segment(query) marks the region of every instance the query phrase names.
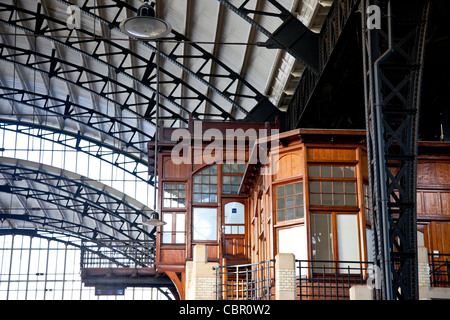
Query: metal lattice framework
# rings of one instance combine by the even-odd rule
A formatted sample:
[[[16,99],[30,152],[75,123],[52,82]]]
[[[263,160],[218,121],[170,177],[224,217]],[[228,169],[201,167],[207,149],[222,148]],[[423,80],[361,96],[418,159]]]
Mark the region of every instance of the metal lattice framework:
[[[143,105],[147,107],[141,117],[151,119],[154,112],[155,76],[156,63],[155,58],[157,49],[149,43],[136,43],[135,46],[143,46],[151,52],[151,56],[145,56],[125,46],[125,40],[119,41],[111,39],[111,29],[119,33],[120,15],[122,11],[129,10],[135,13],[137,9],[123,1],[114,1],[108,6],[102,5],[96,6],[88,1],[80,1],[78,5],[82,13],[101,24],[97,34],[83,29],[76,30],[78,39],[74,39],[75,30],[67,30],[67,16],[50,16],[42,3],[36,2],[36,12],[21,7],[4,4],[0,6],[1,11],[8,12],[8,19],[0,20],[3,24],[19,29],[29,36],[38,35],[40,40],[44,39],[50,42],[55,46],[62,46],[83,55],[87,58],[105,64],[115,72],[117,77],[128,77],[138,86],[149,90],[154,96],[139,92],[131,85],[125,86],[123,81],[116,81],[112,78],[94,72],[90,77],[90,84],[98,84],[104,89],[97,92],[104,97],[121,94],[121,99],[114,99],[124,109],[135,110],[137,105]],[[222,101],[217,102],[201,93],[194,87],[169,71],[169,68],[162,67],[161,71],[168,94],[162,93],[163,102],[160,107],[167,112],[166,118],[186,122],[186,112],[192,113],[195,117],[212,116],[225,120],[236,120],[235,116],[221,107],[223,101],[231,104],[245,114],[249,114],[247,110],[233,100],[250,100],[252,107],[262,103],[267,103],[266,98],[262,95],[247,82],[218,59],[198,45],[192,42],[181,34],[173,31],[173,48],[167,53],[162,52],[162,57],[200,82],[218,95]],[[53,49],[51,54],[41,56],[44,64],[50,64],[47,70],[50,76],[58,76],[67,72],[73,72],[78,73],[76,79],[84,78],[81,73],[89,73],[93,71],[59,59],[56,54],[57,50]],[[229,82],[225,89],[220,90],[215,87],[207,80],[215,77],[228,78]],[[193,53],[188,55],[178,53],[179,43],[186,43],[190,46]],[[237,85],[245,88],[250,94],[233,94],[226,89]],[[187,63],[182,64],[178,61],[187,59],[198,60],[191,64],[201,66],[195,69],[186,68]],[[197,111],[198,107],[206,103],[212,110],[211,114],[207,114]],[[190,111],[182,105],[185,99],[197,101]],[[205,68],[213,62],[219,66],[217,75]],[[114,17],[110,21],[98,15],[99,10],[106,10],[110,12],[108,16]],[[106,81],[112,81],[112,85],[117,86],[115,92],[106,92]],[[142,102],[135,104],[129,102],[131,94],[140,96]],[[185,113],[178,114],[171,110],[175,107]],[[124,65],[128,59],[133,59],[133,65]],[[59,1],[63,4],[69,6],[74,4],[67,1]],[[35,54],[38,48],[33,48],[33,53],[25,52],[22,54]],[[88,82],[78,81],[79,85],[84,85]],[[104,46],[108,46],[109,52],[105,52]],[[27,25],[28,20],[35,22]],[[179,95],[181,89],[185,94]]]
[[[263,87],[272,68],[273,48],[284,50],[317,72],[317,36],[302,24],[293,13],[274,0],[251,3],[245,0],[237,11],[226,1],[211,1],[206,5],[186,0],[186,12],[162,1],[157,1],[157,16],[167,15],[166,8],[170,8],[173,21],[178,28],[172,28],[172,33],[158,45],[125,37],[119,28],[120,21],[135,14],[142,1],[99,0],[39,1],[6,0],[0,4],[0,125],[2,130],[61,145],[97,158],[119,168],[141,180],[145,180],[142,165],[151,167],[153,160],[148,154],[147,143],[154,138],[157,126],[174,127],[186,126],[189,116],[199,120],[240,121],[273,121],[280,111],[271,101]],[[83,240],[96,241],[98,248],[120,242],[136,241],[153,243],[156,230],[140,225],[151,213],[147,207],[107,186],[68,171],[29,161],[2,157],[0,168],[3,184],[0,188],[0,231],[6,234],[30,234],[34,236],[44,230],[55,233],[61,232]],[[196,23],[197,17],[209,17],[197,11],[200,7],[217,12],[216,31],[210,32],[208,23]],[[81,18],[76,28],[68,26],[69,9],[78,10]],[[228,29],[238,27],[239,34],[229,36]],[[180,29],[180,12],[186,14],[184,25]],[[271,28],[263,21],[273,19]],[[147,177],[147,182],[153,184],[153,176]],[[159,95],[162,99],[158,105],[155,101]],[[208,37],[202,37],[202,32],[208,32]],[[238,39],[243,42],[225,43]]]
[[[287,123],[288,128],[294,129],[300,126],[302,119],[305,115],[310,103],[312,97],[319,85],[321,78],[326,72],[328,63],[338,43],[343,41],[341,36],[350,18],[356,11],[359,8],[360,0],[340,0],[334,2],[329,14],[318,37],[318,46],[317,53],[319,61],[318,66],[319,73],[310,68],[306,68],[299,81],[296,91],[293,96],[288,110]]]
[[[237,6],[226,0],[218,0],[224,5],[250,23],[256,29],[268,37],[268,40],[258,45],[270,48],[280,48],[285,50],[315,73],[319,73],[319,36],[306,27],[301,21],[276,0],[268,0],[269,6],[262,9],[256,8],[252,9],[249,5],[249,1],[244,1]],[[277,22],[277,27],[275,31],[270,31],[258,21],[258,16],[263,16],[276,18]]]
[[[67,171],[45,165],[23,160],[2,157],[0,167],[2,181],[0,191],[11,195],[8,204],[4,198],[1,204],[1,224],[5,224],[11,228],[23,228],[55,230],[75,235],[85,239],[99,240],[155,240],[154,229],[141,225],[142,221],[147,220],[153,211],[135,200],[103,184]],[[15,221],[20,221],[18,226]]]
[[[376,261],[382,272],[382,291],[378,291],[379,297],[387,300],[402,299],[418,299],[417,230],[416,204],[418,123],[425,41],[429,5],[429,1],[363,1],[363,46],[366,96],[367,146],[368,151],[370,186],[372,200],[371,205],[375,237],[374,241],[376,256]],[[379,28],[369,28],[367,24],[368,15],[365,10],[370,5],[377,5],[381,12],[381,23]]]

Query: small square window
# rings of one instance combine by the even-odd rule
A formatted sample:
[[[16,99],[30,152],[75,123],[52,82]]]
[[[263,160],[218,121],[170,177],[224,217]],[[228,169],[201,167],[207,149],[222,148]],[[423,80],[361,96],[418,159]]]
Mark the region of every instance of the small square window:
[[[290,184],[276,187],[276,196],[277,218],[277,222],[289,221],[294,219],[303,218],[304,214],[303,213],[304,209],[303,204],[303,184],[301,181],[300,183]]]

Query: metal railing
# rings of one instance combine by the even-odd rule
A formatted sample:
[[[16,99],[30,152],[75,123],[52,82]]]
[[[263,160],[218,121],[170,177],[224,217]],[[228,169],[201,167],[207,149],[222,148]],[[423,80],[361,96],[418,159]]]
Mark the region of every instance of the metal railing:
[[[274,295],[274,288],[275,284],[274,275],[274,270],[275,260],[267,260],[258,263],[252,264],[237,265],[227,266],[228,265],[215,267],[216,279],[216,300],[271,300]]]
[[[299,300],[350,300],[350,288],[354,285],[366,285],[373,266],[373,262],[347,261],[296,260],[297,296]]]
[[[82,269],[89,268],[116,268],[123,267],[127,268],[148,267],[154,267],[155,255],[155,243],[153,240],[147,241],[122,241],[110,240],[112,241],[93,242],[91,241],[82,243],[81,248],[81,258],[80,263]]]
[[[450,287],[450,254],[428,253],[429,258],[430,286],[433,287]]]

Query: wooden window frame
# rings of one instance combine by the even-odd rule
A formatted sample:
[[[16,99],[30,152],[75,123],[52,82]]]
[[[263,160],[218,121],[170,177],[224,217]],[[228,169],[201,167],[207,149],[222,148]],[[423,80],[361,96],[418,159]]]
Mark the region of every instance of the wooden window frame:
[[[221,182],[221,178],[219,173],[220,167],[217,163],[212,165],[205,166],[200,169],[194,174],[192,176],[192,202],[195,206],[208,205],[214,204],[219,202],[220,187],[219,186]],[[208,180],[208,184],[203,182],[203,176],[216,177],[216,192],[211,194],[210,190],[210,186],[215,184],[211,184],[209,177]],[[212,167],[216,166],[216,171],[215,175],[213,174],[202,174],[202,172],[208,168],[211,170],[211,166]],[[211,200],[211,195],[215,195],[217,201],[202,201],[203,197],[203,194],[208,195],[208,200]],[[196,182],[196,177],[201,176],[201,182],[199,183]],[[208,192],[203,192],[203,186],[208,186]],[[198,194],[202,195],[201,196],[200,201],[195,201]],[[200,186],[200,192],[196,191],[196,185]]]
[[[339,210],[348,211],[359,210],[357,167],[354,163],[308,163],[308,198],[310,209],[320,208],[330,211]],[[343,177],[328,176],[330,177],[316,176],[311,176],[310,168],[313,166],[318,167],[331,167],[331,172],[333,172],[333,167],[343,167]],[[344,195],[344,204],[323,204],[322,197],[320,203],[321,204],[313,203],[312,198],[315,194],[322,196],[323,194],[327,194],[331,196],[334,203],[334,195]],[[334,182],[342,182],[345,187],[345,182],[350,182],[354,184],[354,193],[349,193],[344,190],[341,192],[334,192]],[[320,182],[320,192],[311,192],[311,182]],[[323,182],[330,182],[332,187],[331,192],[322,192]],[[355,204],[345,204],[346,199],[346,195],[354,195],[355,200]],[[353,177],[345,177],[345,167],[353,167]]]
[[[223,163],[221,166],[221,172],[222,178],[221,191],[222,195],[229,196],[238,196],[238,192],[233,194],[232,190],[232,186],[236,186],[239,188],[240,184],[242,181],[243,175],[245,171],[245,163],[239,163],[235,162],[237,163]],[[240,183],[236,184],[231,183],[232,176],[233,177],[240,177],[239,182]],[[238,166],[238,170],[237,172],[233,172],[231,171],[231,167],[232,165],[236,165]],[[230,177],[230,183],[225,183],[225,177]],[[224,192],[225,190],[225,186],[230,187],[230,192]],[[225,171],[226,166],[230,165],[230,171]],[[243,171],[242,172],[239,170],[243,169]]]
[[[174,181],[163,181],[162,184],[163,184],[162,201],[162,206],[160,206],[164,209],[175,210],[186,210],[187,202],[187,197],[186,182]],[[176,197],[178,198],[170,198],[171,200],[175,200],[184,199],[184,206],[166,206],[166,201],[164,200],[169,199],[165,197],[165,190],[166,192],[165,186],[170,184],[173,185],[184,185],[184,189],[185,193],[184,198]],[[178,188],[176,189],[179,193],[179,190],[184,190]]]
[[[332,236],[333,254],[333,261],[339,261],[339,240],[337,220],[337,215],[342,214],[355,215],[356,219],[359,219],[358,212],[351,211],[325,210],[311,210],[309,214],[309,220],[312,224],[312,215],[315,214],[327,215],[331,215]],[[362,248],[363,244],[360,236],[361,232],[359,223],[357,223],[357,228],[356,233],[357,231],[359,254],[361,261]],[[311,223],[311,234],[308,240],[311,244],[311,250],[313,250],[312,240],[313,234],[313,227]],[[312,259],[313,257],[311,252]]]
[[[300,224],[304,223],[306,214],[305,207],[305,187],[303,179],[294,179],[296,180],[283,181],[279,183],[273,184],[273,203],[272,203],[274,210],[273,210],[275,215],[274,218],[275,227],[280,227],[293,224]],[[295,215],[295,207],[301,207],[303,211],[303,217],[291,219],[280,221],[278,221],[278,209],[277,205],[278,195],[278,187],[297,184],[298,183],[302,183],[302,190],[301,194],[303,198],[303,204],[300,206],[293,206]],[[298,195],[295,192],[292,196]]]

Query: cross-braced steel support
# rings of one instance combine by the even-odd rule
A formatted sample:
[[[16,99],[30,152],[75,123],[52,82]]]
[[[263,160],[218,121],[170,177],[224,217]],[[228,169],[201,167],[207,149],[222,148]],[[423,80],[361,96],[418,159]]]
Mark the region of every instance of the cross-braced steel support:
[[[425,40],[429,5],[429,1],[408,1],[366,0],[361,2],[365,95],[367,138],[371,200],[371,211],[373,216],[374,244],[377,264],[381,271],[381,290],[377,290],[378,299],[392,300],[401,299],[418,299],[417,250],[416,183],[418,128],[418,121]]]

